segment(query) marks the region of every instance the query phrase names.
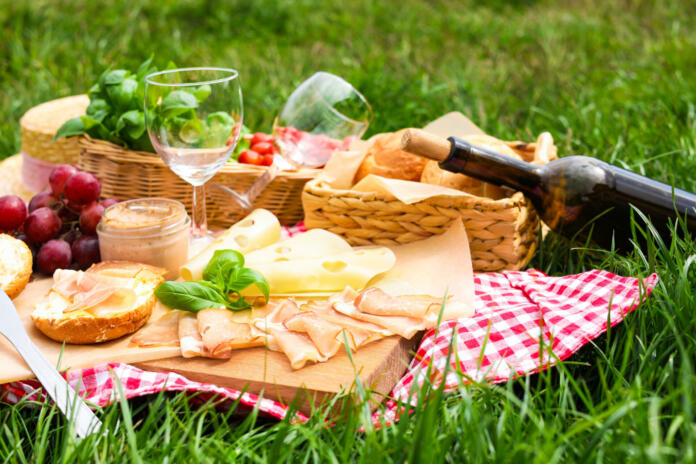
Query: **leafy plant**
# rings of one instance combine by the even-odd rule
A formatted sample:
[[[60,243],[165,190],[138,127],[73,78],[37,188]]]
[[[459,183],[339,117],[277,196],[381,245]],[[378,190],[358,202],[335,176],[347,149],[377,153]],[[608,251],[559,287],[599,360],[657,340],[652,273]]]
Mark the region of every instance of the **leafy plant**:
[[[151,152],[155,151],[147,133],[144,112],[145,90],[145,76],[158,70],[152,63],[152,56],[140,65],[136,73],[121,69],[105,71],[89,91],[90,102],[85,115],[70,119],[59,128],[54,139],[87,134],[91,137],[112,142],[130,149]],[[248,147],[248,141],[243,137],[250,132],[246,127],[236,122],[227,112],[217,112],[210,114],[203,120],[199,119],[196,110],[211,94],[210,85],[201,85],[171,91],[161,96],[161,103],[154,101],[147,102],[153,113],[154,127],[165,126],[183,146],[194,146],[198,148],[219,147],[228,143],[231,134],[239,131],[239,141],[231,157],[236,159],[239,153]],[[174,69],[176,66],[171,61],[165,69]]]
[[[84,116],[79,116],[66,121],[59,129],[53,139],[87,134],[91,137],[112,142],[130,149],[155,152],[146,130],[143,106],[145,91],[145,77],[158,69],[152,65],[152,56],[141,64],[135,73],[121,69],[104,71],[97,81],[89,90],[90,103]],[[174,64],[170,63],[167,68],[175,68]]]
[[[244,267],[244,258],[242,254],[234,250],[217,250],[204,270],[202,281],[179,282],[169,281],[162,283],[154,293],[162,303],[172,308],[195,312],[208,308],[217,308],[224,307],[233,311],[243,310],[252,306],[239,292],[254,284],[262,293],[268,302],[270,288],[265,278],[255,270]]]

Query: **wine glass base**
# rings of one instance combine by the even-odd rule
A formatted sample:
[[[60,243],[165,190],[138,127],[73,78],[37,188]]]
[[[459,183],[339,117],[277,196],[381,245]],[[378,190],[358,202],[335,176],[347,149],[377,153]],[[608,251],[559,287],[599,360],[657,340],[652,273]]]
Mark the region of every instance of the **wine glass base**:
[[[214,241],[214,235],[210,231],[206,231],[206,233],[202,235],[194,235],[192,232],[189,239],[189,249],[188,254],[190,258],[194,257]]]

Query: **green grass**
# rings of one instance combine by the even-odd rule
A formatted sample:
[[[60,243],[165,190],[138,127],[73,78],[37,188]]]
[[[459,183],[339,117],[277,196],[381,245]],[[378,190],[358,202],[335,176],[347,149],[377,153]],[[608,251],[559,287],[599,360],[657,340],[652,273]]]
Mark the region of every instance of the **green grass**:
[[[337,73],[361,89],[373,106],[376,117],[369,133],[421,125],[450,110],[461,110],[488,132],[506,139],[532,140],[541,130],[551,131],[563,155],[585,153],[691,190],[696,190],[696,6],[693,2],[563,1],[475,2],[402,0],[398,2],[350,1],[233,1],[224,5],[211,1],[128,3],[71,2],[68,6],[49,1],[23,2],[0,0],[0,158],[20,151],[19,119],[25,110],[43,101],[84,91],[106,66],[135,66],[154,51],[158,64],[234,66],[241,71],[248,126],[269,131],[275,113],[293,87],[318,69]],[[211,404],[199,408],[180,395],[161,395],[108,407],[100,414],[111,434],[72,442],[56,409],[0,405],[0,459],[12,462],[138,461],[147,462],[213,462],[238,460],[260,462],[468,462],[694,462],[696,458],[696,377],[694,373],[696,318],[696,246],[692,241],[654,242],[625,256],[582,250],[549,236],[531,265],[558,276],[597,267],[626,275],[644,276],[656,271],[662,277],[649,301],[615,328],[560,365],[542,373],[497,386],[469,385],[447,396],[432,392],[432,399],[393,427],[357,431],[366,424],[360,410],[349,414],[334,428],[325,428],[320,415],[301,425],[218,412]]]

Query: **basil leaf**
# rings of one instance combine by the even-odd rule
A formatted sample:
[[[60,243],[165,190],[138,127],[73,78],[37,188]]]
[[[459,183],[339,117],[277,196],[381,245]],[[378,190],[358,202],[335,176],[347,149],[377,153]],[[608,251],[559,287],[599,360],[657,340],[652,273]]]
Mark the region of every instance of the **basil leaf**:
[[[181,90],[175,90],[168,94],[163,100],[160,107],[160,111],[167,116],[173,115],[174,111],[171,110],[194,109],[198,107],[198,100],[191,93]],[[176,114],[180,114],[180,112],[176,112]]]
[[[208,281],[215,282],[219,278],[221,269],[226,265],[233,267],[242,267],[244,264],[244,258],[242,254],[235,250],[227,249],[225,250],[216,250],[203,272],[203,278]]]
[[[268,301],[270,292],[270,286],[262,274],[250,268],[239,268],[235,273],[234,279],[227,284],[227,289],[237,292],[239,292],[252,285],[255,285],[261,291],[264,296],[266,301]]]
[[[160,301],[167,306],[176,309],[180,309],[195,312],[208,308],[219,308],[227,306],[227,301],[219,292],[215,287],[202,282],[175,282],[167,281],[157,287],[155,294]]]
[[[87,108],[86,115],[91,117],[96,120],[100,122],[104,120],[111,110],[111,108],[107,101],[101,98],[94,98],[96,99],[91,99],[90,104]]]
[[[126,70],[115,70],[107,73],[104,77],[102,85],[115,85],[121,83],[129,72]]]
[[[122,123],[126,130],[126,132],[131,139],[136,140],[142,136],[146,129],[144,114],[138,110],[131,110],[122,114],[117,123],[117,126]]]
[[[204,101],[211,94],[212,90],[210,85],[206,84],[192,88],[191,92],[196,98],[200,102]]]
[[[119,85],[112,85],[107,88],[107,93],[112,104],[115,108],[123,110],[134,106],[135,94],[138,87],[138,82],[131,77],[129,77],[121,81]]]
[[[57,138],[65,137],[70,137],[84,134],[86,130],[80,116],[68,120],[59,128],[56,134],[53,139],[54,142]]]
[[[143,81],[146,76],[152,72],[155,72],[155,68],[150,68],[153,60],[154,54],[151,54],[148,59],[141,64],[136,72],[136,81]]]

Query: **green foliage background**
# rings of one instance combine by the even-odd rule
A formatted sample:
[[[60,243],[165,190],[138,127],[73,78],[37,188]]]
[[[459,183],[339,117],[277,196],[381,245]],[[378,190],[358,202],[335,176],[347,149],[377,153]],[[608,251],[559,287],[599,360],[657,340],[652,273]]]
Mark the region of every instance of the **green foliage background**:
[[[451,110],[463,111],[490,134],[506,139],[531,140],[544,129],[552,132],[562,155],[581,154],[595,156],[692,191],[696,190],[696,3],[689,1],[457,1],[453,0],[255,1],[65,2],[0,0],[0,158],[20,150],[19,119],[27,109],[46,100],[85,92],[106,66],[134,68],[153,52],[159,67],[171,60],[182,66],[211,65],[239,68],[242,77],[246,122],[252,129],[269,131],[276,111],[293,88],[318,69],[340,74],[360,89],[372,104],[376,116],[369,133],[419,126]],[[549,273],[566,274],[597,267],[627,275],[645,276],[658,271],[661,280],[649,301],[616,328],[555,369],[499,386],[467,386],[450,396],[436,398],[394,427],[358,432],[366,417],[360,410],[347,413],[345,420],[332,429],[324,428],[319,416],[303,426],[220,414],[211,407],[192,408],[183,396],[127,402],[106,409],[102,416],[113,433],[77,444],[71,441],[54,409],[0,406],[0,456],[9,461],[219,461],[224,460],[330,462],[433,462],[660,462],[694,462],[696,387],[693,365],[696,354],[694,242],[677,239],[670,243],[652,242],[626,256],[585,250],[549,237],[531,264]]]

